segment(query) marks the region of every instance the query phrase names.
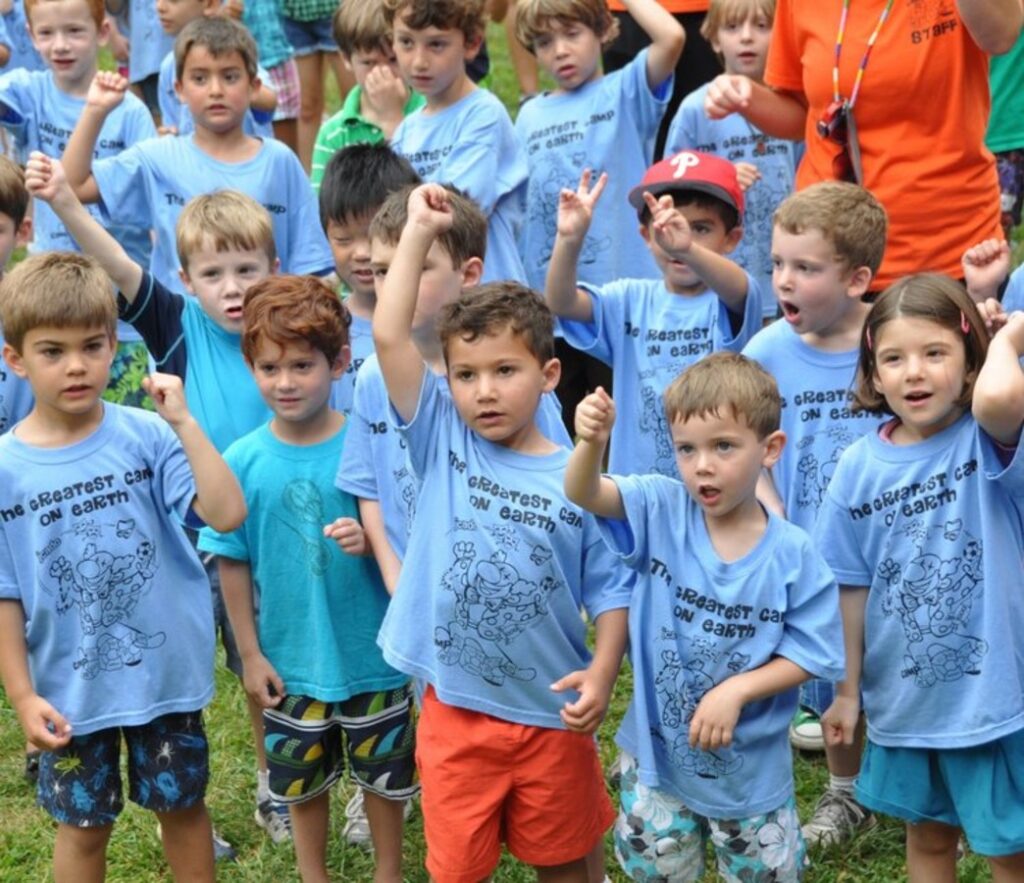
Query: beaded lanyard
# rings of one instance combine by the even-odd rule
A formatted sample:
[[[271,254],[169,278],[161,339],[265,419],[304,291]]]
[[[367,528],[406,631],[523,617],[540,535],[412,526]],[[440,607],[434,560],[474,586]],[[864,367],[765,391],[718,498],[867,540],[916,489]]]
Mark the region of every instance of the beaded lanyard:
[[[852,111],[858,96],[862,80],[874,45],[885,22],[894,4],[894,0],[888,0],[868,41],[866,49],[859,66],[850,98],[846,103],[846,107]],[[836,39],[835,56],[833,70],[833,100],[838,103],[841,99],[839,85],[839,65],[851,0],[843,0],[842,12]]]

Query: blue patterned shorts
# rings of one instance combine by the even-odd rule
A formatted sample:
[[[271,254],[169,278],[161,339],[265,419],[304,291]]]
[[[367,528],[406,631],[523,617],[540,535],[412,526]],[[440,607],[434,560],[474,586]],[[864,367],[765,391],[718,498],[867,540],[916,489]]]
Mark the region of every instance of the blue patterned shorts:
[[[716,858],[719,875],[730,883],[796,883],[802,878],[806,861],[806,850],[793,797],[773,812],[741,819],[711,819],[692,812],[679,800],[663,791],[647,787],[638,781],[636,759],[624,753],[620,758],[621,774],[620,811],[614,830],[616,857],[629,879],[638,883],[687,883],[698,880],[704,872],[706,840],[710,839]]]
[[[99,827],[113,824],[124,805],[119,763],[122,735],[127,746],[128,760],[129,798],[141,807],[157,812],[168,812],[187,808],[203,799],[209,775],[208,747],[200,711],[165,715],[141,726],[105,729],[72,739],[66,747],[41,754],[36,801],[58,822],[77,827]]]

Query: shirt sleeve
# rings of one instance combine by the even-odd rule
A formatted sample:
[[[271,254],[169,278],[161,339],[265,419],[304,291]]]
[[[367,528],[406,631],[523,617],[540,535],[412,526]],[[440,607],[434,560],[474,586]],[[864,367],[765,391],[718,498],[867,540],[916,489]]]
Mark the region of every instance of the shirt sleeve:
[[[182,315],[186,305],[185,298],[168,290],[149,273],[144,271],[135,301],[129,304],[122,295],[118,297],[119,317],[134,327],[140,333],[159,370],[185,379],[187,366]]]
[[[313,190],[299,163],[295,159],[289,172],[290,178],[288,204],[289,239],[291,243],[288,266],[282,267],[283,271],[296,274],[326,275],[334,270],[334,259],[321,225],[317,200]]]
[[[747,273],[748,289],[742,316],[730,312],[723,302],[720,307],[720,323],[723,330],[723,347],[733,351],[740,351],[761,327],[763,315],[762,304],[762,290],[760,285],[751,274]]]
[[[777,0],[774,24],[766,65],[765,82],[769,85],[782,90],[800,93],[804,92],[803,78],[804,74],[800,49],[798,43],[797,21],[795,6],[799,0]],[[807,8],[802,12],[806,15],[815,15],[814,9]]]
[[[374,464],[373,429],[368,384],[361,371],[356,377],[352,408],[348,418],[346,434],[335,482],[336,487],[357,497],[369,500],[378,500],[380,496]],[[396,431],[391,427],[387,427],[388,431]]]
[[[193,474],[184,450],[179,440],[170,427],[157,418],[152,418],[157,421],[158,440],[157,455],[155,459],[155,486],[159,487],[165,510],[176,514],[182,523],[195,524],[198,519],[192,517],[191,509],[196,496],[196,488]]]
[[[451,399],[442,393],[441,386],[445,381],[424,366],[422,383],[416,410],[411,420],[405,425],[392,407],[390,413],[392,421],[407,442],[407,451],[411,467],[418,478],[423,478],[430,463],[435,461],[440,445],[447,443],[448,434],[446,430],[448,422],[453,419]]]
[[[635,578],[633,572],[625,566],[602,539],[593,516],[585,512],[584,517],[584,544],[582,598],[583,604],[591,621],[609,610],[628,608]]]
[[[651,511],[657,509],[657,501],[653,492],[652,480],[657,480],[661,476],[623,476],[613,475],[609,477],[614,481],[621,495],[625,515],[623,519],[596,518],[595,522],[602,539],[612,552],[619,556],[626,565],[635,570],[643,570],[649,554],[649,540],[648,521]]]
[[[0,124],[14,135],[17,145],[24,149],[27,145],[28,122],[33,109],[31,99],[31,73],[24,69],[16,69],[0,76]]]
[[[197,545],[200,551],[216,554],[238,561],[249,561],[250,557],[246,535],[246,524],[244,523],[233,531],[224,533],[207,526],[200,531]],[[224,452],[224,459],[238,479],[245,494],[244,477],[240,473],[238,452],[235,443]],[[251,501],[247,494],[246,499],[247,506],[251,506]]]
[[[685,101],[679,105],[675,115],[669,127],[664,147],[663,158],[671,156],[684,149],[694,149],[697,144],[696,128],[693,123],[694,110]]]
[[[813,534],[815,547],[820,550],[839,583],[843,585],[865,587],[871,585],[874,570],[865,559],[859,539],[853,526],[849,509],[842,501],[849,496],[843,489],[844,461],[847,467],[860,468],[849,456],[852,447],[843,454],[818,513]]]
[[[151,140],[133,144],[117,155],[92,162],[92,172],[99,192],[103,210],[113,223],[146,228],[152,228],[154,211],[150,193],[151,172],[144,145],[155,142]]]
[[[646,48],[621,70],[621,81],[625,104],[636,123],[640,132],[650,136],[655,134],[660,125],[672,93],[674,82],[674,74],[670,74],[663,82],[651,88],[648,84],[647,73],[647,61],[650,48]]]
[[[500,198],[505,195],[502,183],[505,179],[501,165],[508,158],[501,145],[506,137],[511,137],[518,141],[511,126],[503,106],[479,103],[473,114],[466,117],[467,124],[458,132],[458,142],[434,178],[443,183],[451,182],[474,199],[488,218],[494,211]]]
[[[617,341],[608,329],[617,328],[622,329],[623,309],[620,286],[616,283],[601,287],[578,283],[578,287],[587,293],[591,300],[592,318],[591,322],[579,322],[563,319],[558,320],[565,340],[577,349],[590,355],[609,365],[614,365],[615,350]]]

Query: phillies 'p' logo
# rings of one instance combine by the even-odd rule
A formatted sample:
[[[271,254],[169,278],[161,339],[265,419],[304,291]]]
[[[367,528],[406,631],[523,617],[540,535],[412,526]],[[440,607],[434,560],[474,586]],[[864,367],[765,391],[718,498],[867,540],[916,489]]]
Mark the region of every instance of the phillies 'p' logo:
[[[669,162],[675,169],[673,176],[676,179],[684,177],[688,169],[699,165],[700,161],[700,157],[695,153],[688,151],[681,151],[670,158]]]

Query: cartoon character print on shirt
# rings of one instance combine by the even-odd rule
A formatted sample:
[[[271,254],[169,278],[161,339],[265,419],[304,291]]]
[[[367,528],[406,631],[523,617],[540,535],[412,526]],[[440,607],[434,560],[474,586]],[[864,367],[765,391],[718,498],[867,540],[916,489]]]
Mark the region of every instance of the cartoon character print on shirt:
[[[835,425],[801,439],[797,446],[801,453],[796,464],[797,478],[797,491],[795,503],[798,507],[811,509],[815,514],[819,510],[842,453],[857,437],[842,425]],[[820,461],[814,451],[814,446],[822,444],[822,436],[828,437],[825,443],[832,446],[827,460]]]
[[[392,472],[394,482],[399,488],[399,498],[405,508],[405,517],[406,535],[411,534],[412,526],[416,513],[416,501],[417,493],[415,477],[408,467],[404,466]]]
[[[769,240],[768,247],[744,247],[744,241],[756,245],[764,245],[759,240],[759,231],[772,231],[774,213],[779,204],[792,189],[792,184],[785,169],[774,165],[763,164],[758,167],[762,177],[754,183],[746,193],[743,220],[744,236],[737,251],[737,261],[753,276],[759,279],[771,277],[773,268]],[[755,160],[766,153],[769,143],[778,141],[762,134],[751,151]]]
[[[639,427],[642,432],[653,436],[655,443],[655,463],[651,472],[673,477],[678,476],[669,426],[665,414],[662,397],[655,388],[647,384],[641,384],[641,409]]]
[[[537,568],[537,572],[526,574],[508,560],[507,551],[498,550],[483,558],[472,541],[457,540],[452,547],[452,563],[441,579],[443,587],[454,594],[455,600],[452,622],[435,630],[435,643],[440,649],[439,657],[445,665],[454,665],[494,686],[502,686],[508,678],[531,682],[537,675],[536,669],[515,659],[514,646],[517,638],[549,614],[549,596],[564,585],[550,566],[550,549],[538,547],[531,552],[527,562]],[[465,528],[457,524],[456,532]]]
[[[329,542],[322,534],[323,526],[326,522],[323,498],[318,487],[308,479],[297,479],[288,483],[281,492],[281,502],[284,510],[296,519],[291,521],[275,514],[277,520],[295,534],[299,541],[293,547],[311,575],[322,576],[326,573],[330,563]]]
[[[912,522],[904,528],[908,536],[916,540],[916,555],[903,564],[890,557],[881,562],[878,572],[886,586],[881,610],[885,616],[898,618],[907,640],[901,673],[904,678],[913,678],[916,685],[923,688],[980,674],[982,662],[988,651],[987,642],[969,633],[969,624],[974,600],[983,592],[982,542],[964,529],[960,518],[930,530],[918,522]]]
[[[112,524],[87,519],[76,522],[70,529],[50,541],[45,549],[35,553],[39,561],[51,560],[43,570],[43,590],[57,594],[56,612],[64,616],[77,607],[82,639],[73,666],[86,679],[93,679],[101,672],[115,671],[140,664],[145,650],[162,646],[167,638],[164,632],[146,633],[132,624],[139,599],[150,590],[158,566],[155,547],[151,540],[139,532],[133,519],[124,519]]]
[[[557,217],[560,193],[563,188],[575,190],[583,169],[587,167],[586,154],[578,152],[571,155],[571,168],[556,162],[552,164],[546,177],[541,178],[539,174],[530,176],[527,201],[530,223],[540,228],[544,234],[542,247],[529,258],[539,270],[546,268],[550,260],[557,232]],[[596,237],[588,233],[585,237],[578,259],[578,266],[587,266],[597,262],[603,252],[607,251],[612,247],[611,236]],[[601,172],[594,170],[594,180]],[[548,158],[553,159],[555,154],[549,154]]]
[[[725,652],[718,649],[714,641],[700,637],[684,638],[690,644],[690,652],[683,657],[675,648],[663,649],[660,655],[661,666],[654,681],[662,727],[668,732],[677,734],[667,749],[675,766],[687,775],[710,779],[735,773],[742,765],[744,759],[735,756],[732,748],[725,747],[716,751],[705,751],[689,746],[689,727],[698,705],[705,694],[716,685],[711,673]],[[726,664],[732,672],[742,671],[751,661],[748,655],[732,652]]]

